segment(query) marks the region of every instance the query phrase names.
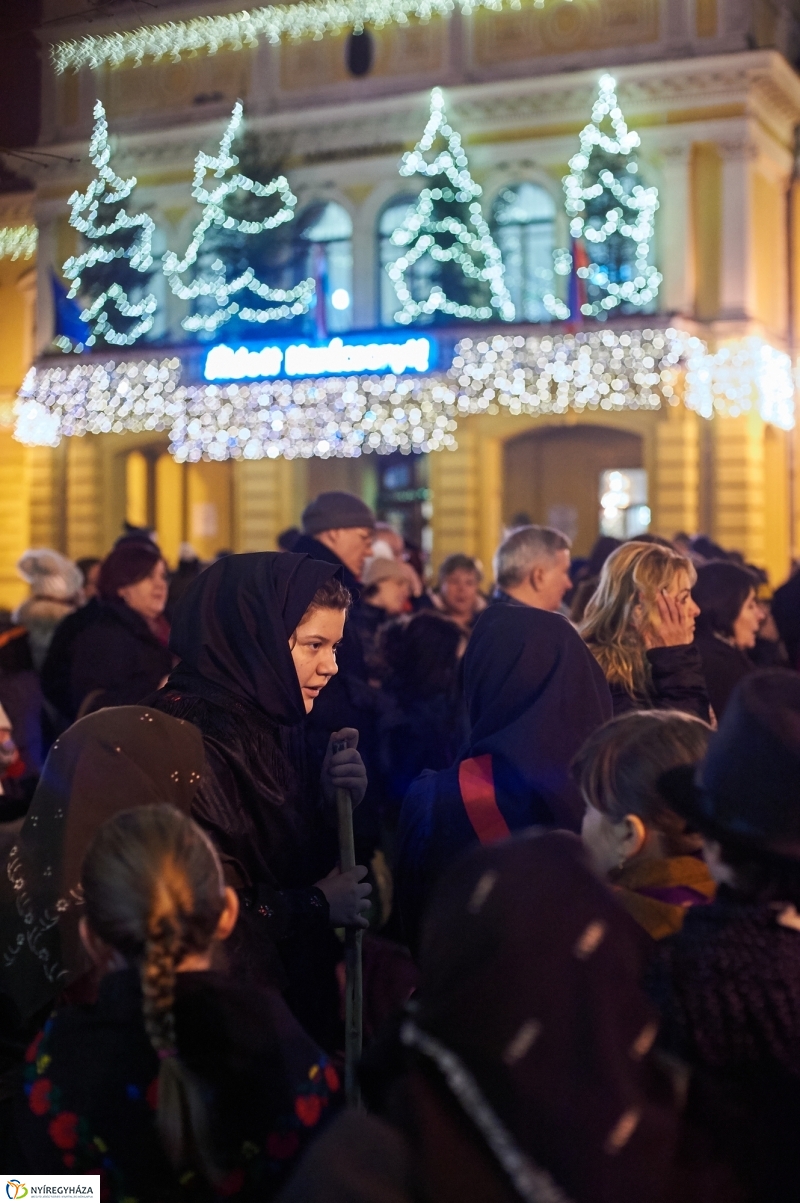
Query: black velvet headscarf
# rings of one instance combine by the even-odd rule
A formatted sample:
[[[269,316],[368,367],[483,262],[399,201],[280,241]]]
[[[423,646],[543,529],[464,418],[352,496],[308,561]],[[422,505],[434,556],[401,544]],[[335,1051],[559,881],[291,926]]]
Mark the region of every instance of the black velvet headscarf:
[[[324,563],[298,553],[264,553],[235,554],[217,561],[195,579],[177,605],[171,629],[170,648],[182,661],[169,680],[170,684],[183,689],[190,688],[189,678],[197,677],[251,703],[276,722],[291,727],[306,717],[303,700],[288,641],[319,588],[339,571],[335,565]]]
[[[468,745],[461,759],[488,754],[504,762],[521,786],[534,792],[546,803],[558,825],[572,827],[583,808],[569,771],[571,761],[588,736],[613,715],[610,693],[601,669],[571,624],[562,616],[530,607],[498,604],[487,609],[479,618],[465,655],[465,687],[471,730]]]
[[[4,862],[0,882],[0,993],[11,999],[23,1020],[41,1008],[90,967],[78,937],[78,922],[82,909],[80,874],[85,853],[100,825],[118,813],[144,805],[171,804],[188,815],[206,766],[201,733],[191,724],[142,706],[128,706],[99,710],[76,723],[52,746],[23,826]]]
[[[643,967],[642,934],[588,867],[578,838],[565,833],[524,836],[477,851],[450,870],[439,886],[430,907],[423,937],[418,1005],[403,1040],[441,1073],[454,1096],[477,1126],[524,1198],[570,1199],[573,1203],[641,1203],[662,1198],[677,1136],[677,1118],[671,1091],[649,1056],[657,1033],[656,1018],[638,983]],[[465,1080],[465,1069],[517,1149],[491,1140],[496,1128]],[[542,1170],[556,1182],[557,1192],[534,1188]],[[447,1061],[447,1051],[458,1058],[462,1068]]]

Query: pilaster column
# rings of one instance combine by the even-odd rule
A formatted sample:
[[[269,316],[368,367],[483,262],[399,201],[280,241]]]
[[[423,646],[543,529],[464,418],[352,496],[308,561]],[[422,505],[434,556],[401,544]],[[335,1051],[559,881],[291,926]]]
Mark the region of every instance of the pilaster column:
[[[66,452],[66,553],[73,559],[102,555],[105,551],[101,521],[103,506],[101,456],[97,436],[88,435],[83,437],[73,437],[63,440]]]
[[[695,278],[691,235],[691,143],[682,142],[662,149],[663,163],[662,171],[663,185],[659,197],[661,212],[659,258],[664,279],[661,288],[662,308],[671,313],[691,315],[694,307]]]
[[[763,565],[765,558],[765,466],[764,423],[758,414],[751,412],[737,417],[717,417],[713,419],[714,449],[713,536],[723,547],[740,551],[748,561]]]
[[[668,407],[663,420],[659,422],[656,431],[656,477],[653,495],[653,530],[669,539],[679,531],[694,533],[699,527],[699,422],[703,420],[694,413],[681,407]]]
[[[449,555],[459,551],[469,555],[481,555],[480,542],[479,504],[480,500],[478,473],[479,452],[478,433],[473,419],[467,418],[460,421],[457,437],[458,445],[457,450],[444,450],[431,453],[429,468],[432,506],[433,562],[435,568]]]
[[[751,229],[752,220],[751,165],[757,157],[757,146],[744,130],[741,137],[717,144],[722,157],[722,237],[721,242],[720,319],[747,321],[754,312],[754,280]]]

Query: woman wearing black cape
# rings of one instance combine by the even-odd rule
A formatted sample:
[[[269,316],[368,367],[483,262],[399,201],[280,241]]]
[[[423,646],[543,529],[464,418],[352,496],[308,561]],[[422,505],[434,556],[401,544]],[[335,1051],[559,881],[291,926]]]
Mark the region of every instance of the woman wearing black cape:
[[[252,553],[227,557],[215,563],[192,583],[175,610],[169,648],[181,659],[165,687],[148,701],[153,707],[196,724],[203,736],[208,771],[193,802],[192,817],[209,833],[219,851],[228,882],[240,893],[241,919],[230,950],[235,973],[280,988],[305,1029],[329,1050],[342,1045],[335,967],[342,950],[331,928],[344,925],[367,925],[362,914],[370,887],[362,882],[366,868],[338,873],[335,816],[336,786],[350,790],[355,805],[362,799],[367,780],[357,748],[358,732],[349,728],[332,734],[322,766],[315,764],[305,744],[303,719],[337,669],[335,654],[351,599],[334,566],[295,553]],[[333,752],[335,742],[345,743],[344,750]]]
[[[435,773],[423,772],[411,786],[403,802],[399,824],[395,887],[405,935],[413,951],[417,946],[422,915],[428,896],[444,869],[463,851],[476,844],[488,844],[532,825],[579,831],[585,805],[570,774],[571,761],[589,735],[612,716],[611,696],[601,670],[571,624],[562,616],[526,606],[497,604],[480,615],[464,658],[465,691],[470,727],[467,743],[454,767]]]

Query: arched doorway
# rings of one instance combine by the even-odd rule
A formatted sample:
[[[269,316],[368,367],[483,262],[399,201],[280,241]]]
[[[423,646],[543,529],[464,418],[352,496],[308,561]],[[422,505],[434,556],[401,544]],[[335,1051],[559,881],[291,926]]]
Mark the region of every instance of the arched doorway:
[[[527,432],[508,441],[504,447],[503,480],[503,518],[506,525],[515,525],[524,520],[557,527],[572,538],[575,555],[587,555],[597,537],[600,527],[599,491],[602,473],[619,469],[642,469],[644,465],[643,438],[637,434],[605,426],[582,424],[570,427],[553,427]]]

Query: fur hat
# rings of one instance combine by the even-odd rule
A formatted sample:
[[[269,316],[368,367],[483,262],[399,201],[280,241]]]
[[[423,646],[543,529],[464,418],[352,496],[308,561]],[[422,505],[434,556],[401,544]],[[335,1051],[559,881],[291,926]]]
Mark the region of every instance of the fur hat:
[[[73,562],[55,550],[49,549],[33,549],[28,551],[21,557],[16,566],[19,574],[31,587],[32,596],[57,600],[68,600],[74,598],[83,586],[83,578],[81,572]]]

